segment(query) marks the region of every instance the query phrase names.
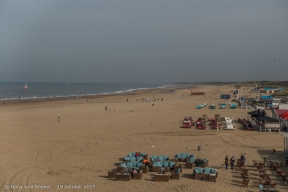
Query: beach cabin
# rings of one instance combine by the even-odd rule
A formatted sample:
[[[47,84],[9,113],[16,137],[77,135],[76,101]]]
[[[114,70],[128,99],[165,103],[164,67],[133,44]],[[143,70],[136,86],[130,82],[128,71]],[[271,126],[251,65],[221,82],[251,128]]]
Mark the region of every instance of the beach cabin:
[[[279,103],[278,107],[279,105],[278,109],[287,110],[288,110],[288,104],[286,103]]]
[[[230,99],[231,95],[229,94],[221,94],[220,97],[220,99],[228,99],[226,100]]]
[[[263,99],[271,99],[274,98],[270,95],[261,95],[260,98]]]
[[[261,89],[260,92],[261,93],[273,93],[276,91],[274,89],[270,88],[263,88],[265,89]]]
[[[260,102],[258,103],[263,103],[265,107],[272,107],[273,99],[271,95],[266,95],[268,96],[261,96],[260,98]]]

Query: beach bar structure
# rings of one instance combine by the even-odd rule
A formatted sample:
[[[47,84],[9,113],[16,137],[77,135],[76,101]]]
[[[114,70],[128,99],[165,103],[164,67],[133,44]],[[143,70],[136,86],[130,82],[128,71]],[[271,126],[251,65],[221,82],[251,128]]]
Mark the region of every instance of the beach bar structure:
[[[281,123],[280,123],[279,119],[278,119],[271,117],[266,116],[266,112],[263,110],[257,109],[259,110],[252,111],[247,113],[251,116],[246,118],[251,122],[251,123],[253,127],[254,128],[259,130],[260,132],[265,131],[271,132],[272,131],[276,131],[280,132],[281,127]]]
[[[250,118],[261,117],[265,117],[267,115],[265,111],[266,110],[262,110],[258,109],[259,110],[255,110],[247,113],[252,117]]]
[[[285,130],[287,130],[288,126],[288,109],[274,109],[272,112],[272,117],[278,119],[280,121],[281,127],[282,128]]]
[[[265,131],[265,132],[267,131],[269,132],[276,131],[280,132],[281,126],[281,125],[278,119],[275,119],[270,117],[264,116],[266,117],[256,117],[252,119],[250,119],[250,123],[251,121],[252,123],[253,128],[259,129],[260,132]]]
[[[220,97],[220,99],[230,99],[231,95],[229,94],[221,94]]]

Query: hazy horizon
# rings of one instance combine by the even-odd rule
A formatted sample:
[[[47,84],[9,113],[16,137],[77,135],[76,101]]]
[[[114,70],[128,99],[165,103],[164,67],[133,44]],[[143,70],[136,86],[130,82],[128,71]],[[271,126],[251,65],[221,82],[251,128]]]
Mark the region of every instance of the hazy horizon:
[[[0,75],[0,82],[50,82],[111,83],[196,82],[239,82],[264,80],[282,81],[286,80],[288,65],[288,1],[284,0],[273,1],[267,0],[242,1],[228,0],[179,1],[165,0],[152,1],[126,0],[121,1],[111,0],[86,1],[66,0],[57,1],[29,0],[24,1],[18,0],[13,1],[3,0],[0,4],[0,62],[1,66]]]

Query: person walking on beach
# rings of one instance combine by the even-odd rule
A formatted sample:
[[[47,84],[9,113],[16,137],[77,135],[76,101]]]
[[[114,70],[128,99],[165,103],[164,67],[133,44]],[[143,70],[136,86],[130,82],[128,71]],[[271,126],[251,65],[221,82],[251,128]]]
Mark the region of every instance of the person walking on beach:
[[[226,154],[225,161],[225,167],[227,171],[228,168],[228,156]]]
[[[235,159],[233,155],[230,160],[231,169],[233,170]]]
[[[243,157],[243,164],[245,165],[246,160],[246,156],[244,152]]]

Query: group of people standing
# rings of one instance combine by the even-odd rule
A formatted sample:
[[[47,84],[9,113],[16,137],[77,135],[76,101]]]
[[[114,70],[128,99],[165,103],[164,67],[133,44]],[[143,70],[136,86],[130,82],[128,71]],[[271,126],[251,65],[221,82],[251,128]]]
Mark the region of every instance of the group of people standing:
[[[234,156],[233,155],[230,159],[231,170],[232,169],[233,171],[235,160]],[[229,159],[227,155],[226,154],[225,161],[225,168],[227,171],[229,164]]]
[[[227,155],[226,154],[225,161],[225,168],[227,171],[229,164],[230,164],[232,171],[234,167],[235,160],[234,156],[231,157],[229,161],[229,159]],[[240,161],[241,163],[242,161],[243,165],[245,165],[246,159],[246,154],[244,153],[242,154],[241,152]]]

